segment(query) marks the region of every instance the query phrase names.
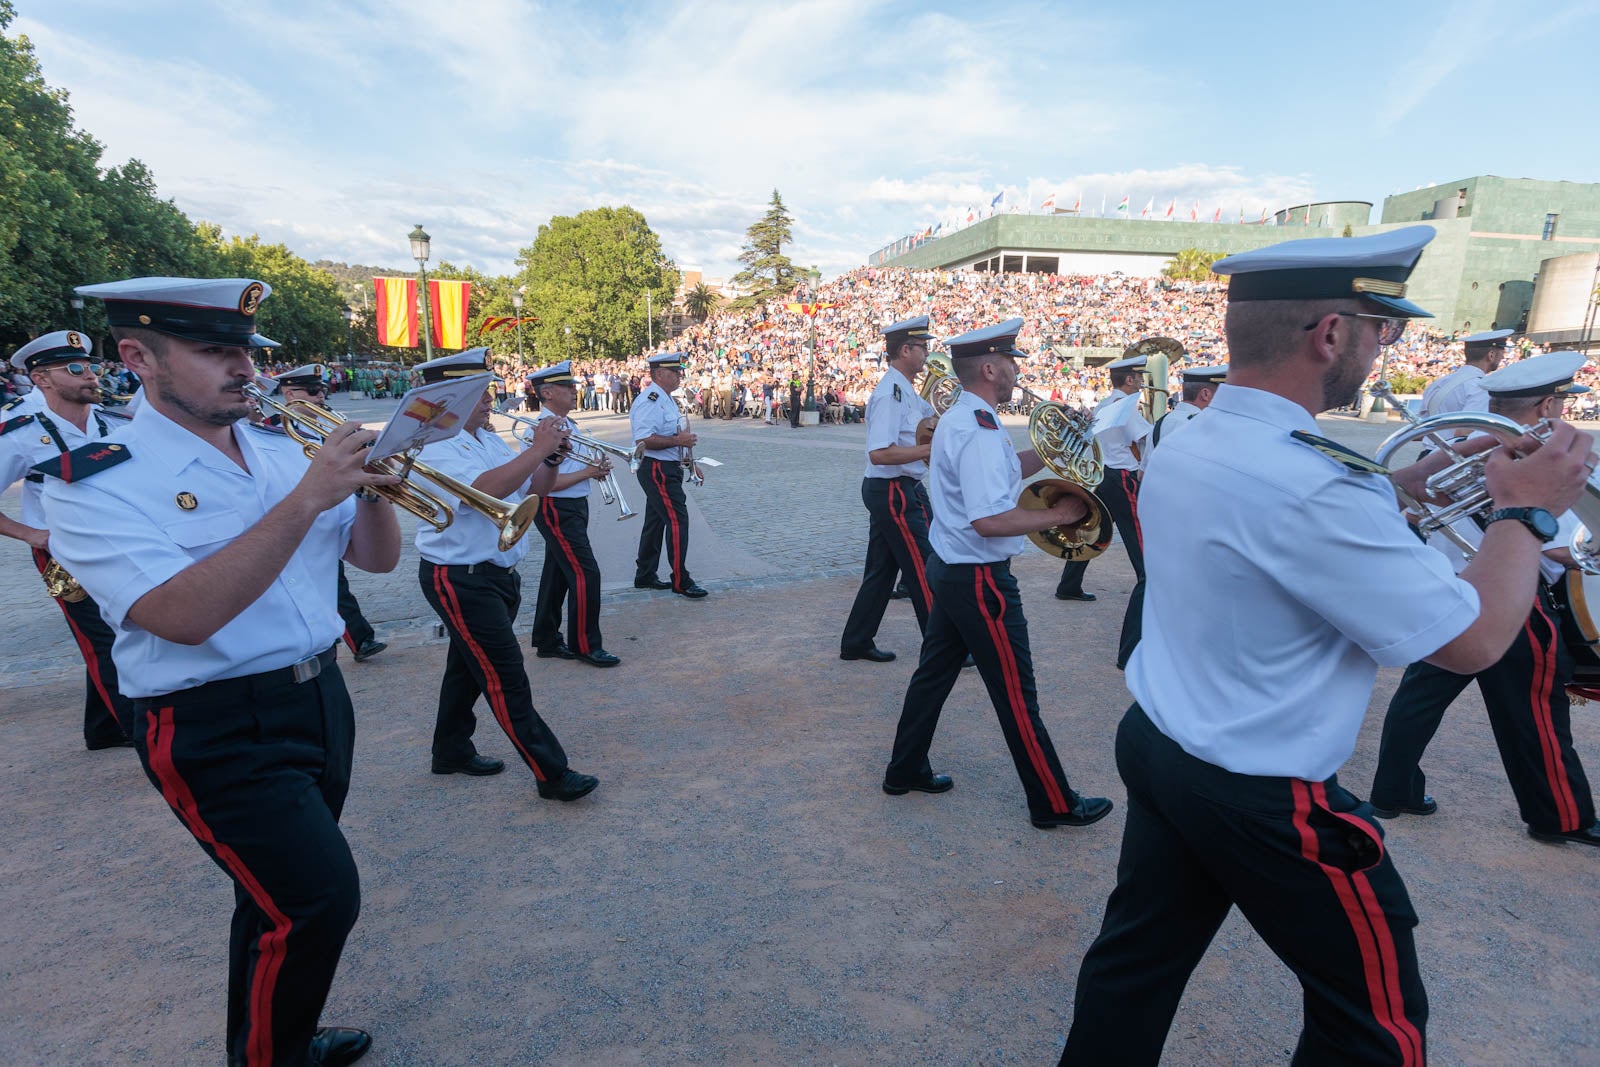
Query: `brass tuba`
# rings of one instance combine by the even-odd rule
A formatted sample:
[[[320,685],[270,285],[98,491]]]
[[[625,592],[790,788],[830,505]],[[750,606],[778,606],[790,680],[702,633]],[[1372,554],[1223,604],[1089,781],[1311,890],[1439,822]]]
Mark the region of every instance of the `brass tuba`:
[[[425,491],[406,478],[413,471],[489,519],[497,528],[499,549],[504,552],[519,542],[531,526],[538,506],[538,497],[531,496],[516,504],[495,498],[449,476],[418,463],[411,454],[398,461],[392,456],[367,464],[368,471],[402,478],[398,485],[370,487],[373,491],[441,531],[454,522],[454,510],[435,494]],[[272,399],[264,390],[252,383],[242,387],[247,399],[279,415],[289,436],[301,445],[306,456],[314,457],[324,438],[345,421],[342,416],[322,406],[303,401],[282,402]]]
[[[1180,342],[1172,338],[1157,336],[1142,339],[1124,350],[1122,359],[1144,355],[1147,359],[1145,367],[1146,380],[1141,401],[1142,415],[1152,424],[1167,413],[1169,369],[1171,364],[1182,362],[1186,356],[1186,350]]]

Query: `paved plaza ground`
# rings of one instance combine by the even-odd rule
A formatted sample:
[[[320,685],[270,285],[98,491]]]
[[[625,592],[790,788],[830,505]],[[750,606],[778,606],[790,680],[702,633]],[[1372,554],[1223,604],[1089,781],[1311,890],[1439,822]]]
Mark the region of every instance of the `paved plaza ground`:
[[[1031,549],[1015,563],[1032,632],[1043,714],[1075,788],[1116,799],[1114,815],[1087,830],[1035,831],[984,690],[970,671],[956,686],[933,750],[934,765],[957,780],[950,794],[888,798],[877,788],[918,642],[910,606],[892,603],[878,642],[902,656],[886,666],[837,660],[838,636],[856,586],[865,535],[860,426],[789,429],[750,422],[698,424],[702,454],[723,462],[691,498],[691,569],[713,595],[700,602],[630,588],[638,519],[622,523],[595,498],[592,530],[605,575],[604,637],[624,665],[604,672],[576,663],[527,659],[536,702],[579,768],[602,778],[596,793],[570,806],[539,800],[520,765],[487,780],[428,774],[428,741],[445,647],[416,585],[414,551],[387,577],[352,573],[354,588],[391,649],[367,664],[341,663],[358,711],[355,777],[343,824],[361,871],[364,903],[323,1018],[374,1032],[370,1064],[1040,1064],[1055,1061],[1070,1023],[1074,977],[1113,884],[1125,795],[1112,761],[1113,730],[1129,699],[1111,662],[1132,570],[1116,547],[1087,572],[1097,604],[1061,604],[1050,596],[1060,564]],[[0,544],[8,615],[0,673],[0,1064],[220,1064],[230,889],[144,778],[131,751],[85,753],[80,742],[82,666],[21,545]],[[1440,813],[1387,824],[1389,844],[1422,918],[1417,941],[1431,1003],[1430,1054],[1441,1064],[1600,1063],[1600,854],[1525,837],[1475,689],[1455,705],[1425,763]],[[1194,975],[1167,1044],[1166,1064],[1285,1064],[1299,1030],[1299,991],[1291,974],[1234,915]],[[1384,707],[1400,672],[1382,671],[1368,724],[1340,780],[1365,795]],[[1369,453],[1388,428],[1331,417],[1324,432]],[[1578,752],[1600,769],[1600,725],[1591,706],[1574,712]],[[482,752],[512,761],[510,743],[485,715],[477,736]],[[584,430],[622,441],[625,417],[589,415]],[[536,533],[523,569],[530,608],[542,552]],[[361,419],[381,420],[390,404],[357,400],[340,405]]]

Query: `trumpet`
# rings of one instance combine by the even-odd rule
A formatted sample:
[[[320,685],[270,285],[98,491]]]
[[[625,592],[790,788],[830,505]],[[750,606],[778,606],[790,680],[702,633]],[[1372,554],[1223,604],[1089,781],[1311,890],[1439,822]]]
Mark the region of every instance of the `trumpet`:
[[[680,446],[679,451],[679,461],[682,468],[684,483],[697,487],[704,485],[704,478],[695,462],[692,446]],[[679,422],[678,431],[683,434],[690,431],[690,408],[688,402],[683,398],[673,394],[672,398],[679,409]]]
[[[631,470],[637,470],[639,460],[636,452],[575,430],[569,431],[568,442],[563,451],[574,460],[590,466],[601,467],[607,464],[607,455],[629,460]],[[600,494],[605,505],[615,505],[619,507],[618,522],[637,516],[637,512],[631,508],[622,492],[614,470],[608,469],[600,482]],[[540,420],[532,419],[509,412],[498,412],[515,424],[513,435],[526,445],[532,443],[534,429]]]
[[[519,542],[531,525],[538,506],[538,497],[530,497],[516,504],[496,498],[415,461],[413,454],[397,463],[392,456],[367,464],[369,472],[396,476],[402,480],[393,486],[371,486],[372,490],[440,531],[454,522],[454,509],[442,499],[409,481],[407,475],[414,472],[458,499],[462,504],[488,518],[497,527],[499,549],[504,552]],[[279,402],[253,383],[243,386],[244,395],[262,409],[280,415],[285,432],[302,447],[306,457],[314,457],[326,437],[346,420],[330,409],[304,401]]]

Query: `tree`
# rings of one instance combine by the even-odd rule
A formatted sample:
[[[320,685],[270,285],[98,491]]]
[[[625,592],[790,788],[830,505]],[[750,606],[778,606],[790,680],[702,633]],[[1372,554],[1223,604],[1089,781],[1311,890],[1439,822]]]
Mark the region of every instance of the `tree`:
[[[517,286],[528,286],[523,315],[537,317],[538,321],[524,328],[524,338],[534,342],[540,362],[549,363],[568,357],[626,359],[645,348],[648,332],[646,290],[654,307],[669,307],[680,277],[675,266],[664,254],[659,237],[637,210],[624,206],[591,209],[572,216],[558,216],[541,226],[533,243],[518,254],[519,273],[507,282],[505,315],[510,313],[509,292]]]
[[[792,218],[782,201],[778,190],[774,189],[767,212],[747,229],[745,246],[739,257],[746,268],[734,276],[733,283],[747,292],[734,305],[741,307],[755,307],[786,296],[794,287],[798,279],[798,272],[790,258],[782,253],[783,246],[792,243]]]
[[[272,286],[272,295],[262,303],[257,317],[258,331],[284,345],[281,358],[296,363],[343,358],[347,332],[343,312],[346,304],[337,282],[327,273],[317,269],[282,244],[264,245],[258,236],[222,238],[220,229],[207,223],[202,231],[212,242],[218,271],[228,276],[258,279]]]
[[[722,299],[720,294],[703,282],[700,282],[685,295],[685,310],[698,322],[702,322],[716,310]]]
[[[1221,253],[1202,250],[1194,246],[1178,251],[1162,271],[1165,277],[1183,281],[1202,282],[1215,279],[1211,269],[1212,264],[1221,257]]]

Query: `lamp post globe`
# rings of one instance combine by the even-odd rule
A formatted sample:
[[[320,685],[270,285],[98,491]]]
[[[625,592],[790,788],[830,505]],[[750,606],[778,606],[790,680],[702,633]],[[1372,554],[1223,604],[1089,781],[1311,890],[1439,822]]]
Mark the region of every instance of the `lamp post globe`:
[[[433,357],[431,333],[431,311],[428,292],[425,265],[429,257],[431,238],[423,229],[421,224],[417,224],[408,236],[412,256],[419,265],[421,293],[424,323],[423,337],[425,346],[426,358],[431,361]]]

